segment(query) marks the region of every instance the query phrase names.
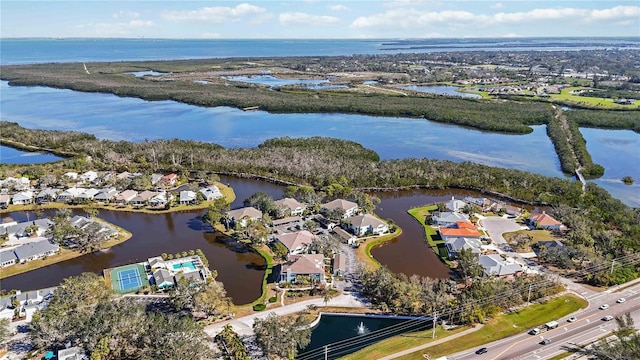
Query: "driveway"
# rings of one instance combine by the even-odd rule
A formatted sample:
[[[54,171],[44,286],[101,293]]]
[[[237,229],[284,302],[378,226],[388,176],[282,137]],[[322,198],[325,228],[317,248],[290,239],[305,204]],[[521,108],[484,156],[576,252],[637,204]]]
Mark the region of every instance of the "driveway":
[[[479,220],[479,224],[485,229],[491,238],[493,243],[500,249],[506,252],[513,252],[508,245],[502,234],[508,232],[513,232],[521,229],[521,225],[517,223],[513,220],[495,216],[491,216]]]

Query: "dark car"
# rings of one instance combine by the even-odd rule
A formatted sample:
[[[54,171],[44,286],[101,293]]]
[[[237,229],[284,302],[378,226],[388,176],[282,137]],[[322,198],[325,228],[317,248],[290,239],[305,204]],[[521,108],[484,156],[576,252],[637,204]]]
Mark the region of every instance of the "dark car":
[[[542,345],[546,345],[551,343],[551,339],[545,339],[541,341],[540,344]]]
[[[487,353],[488,349],[485,347],[478,349],[475,353],[479,355],[482,354]]]

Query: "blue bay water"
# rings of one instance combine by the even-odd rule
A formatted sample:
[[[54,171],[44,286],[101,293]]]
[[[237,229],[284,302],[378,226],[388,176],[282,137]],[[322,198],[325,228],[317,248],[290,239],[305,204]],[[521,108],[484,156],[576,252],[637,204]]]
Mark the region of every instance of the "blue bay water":
[[[38,164],[50,162],[54,162],[63,159],[59,157],[52,154],[44,153],[32,152],[28,152],[0,145],[0,164]]]

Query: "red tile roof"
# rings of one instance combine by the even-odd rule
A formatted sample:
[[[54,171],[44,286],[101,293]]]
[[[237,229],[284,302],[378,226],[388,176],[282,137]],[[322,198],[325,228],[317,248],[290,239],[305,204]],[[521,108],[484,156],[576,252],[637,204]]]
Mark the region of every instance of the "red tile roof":
[[[543,214],[534,214],[530,216],[530,219],[536,223],[537,225],[544,226],[555,226],[560,225],[562,224],[551,216],[545,213],[541,213]]]
[[[477,229],[461,228],[440,228],[440,232],[441,236],[446,237],[481,237],[482,235]]]

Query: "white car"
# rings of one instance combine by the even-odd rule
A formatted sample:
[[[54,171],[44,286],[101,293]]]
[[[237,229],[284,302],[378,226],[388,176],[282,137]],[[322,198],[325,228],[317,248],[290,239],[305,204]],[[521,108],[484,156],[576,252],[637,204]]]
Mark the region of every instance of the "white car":
[[[623,303],[627,300],[625,298],[621,298],[616,301],[618,303]]]
[[[577,318],[574,316],[571,317],[566,320],[569,322],[573,322],[577,321]]]
[[[614,319],[614,317],[610,315],[608,315],[604,317],[603,316],[602,321],[610,321]]]
[[[599,309],[604,310],[608,309],[609,307],[609,305],[608,304],[604,304],[600,306]]]

